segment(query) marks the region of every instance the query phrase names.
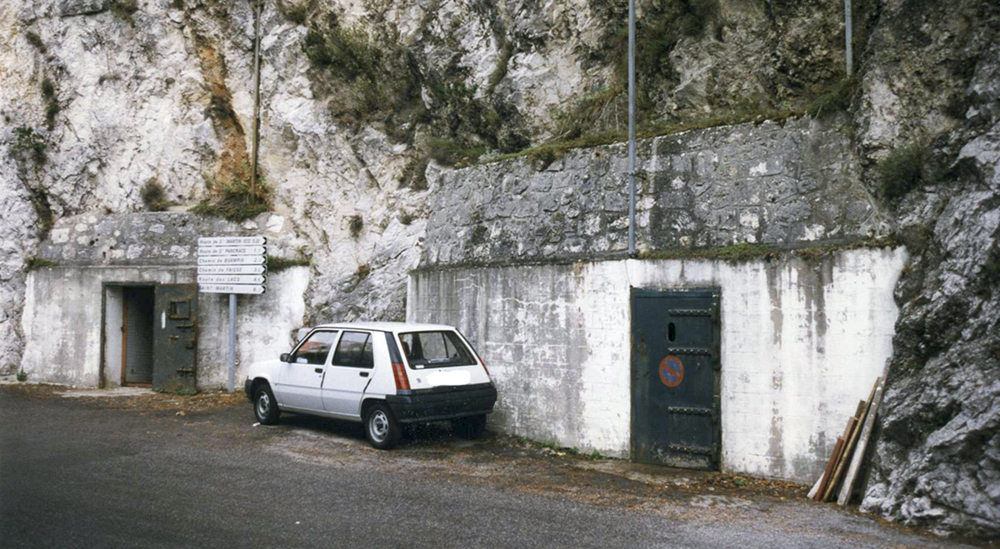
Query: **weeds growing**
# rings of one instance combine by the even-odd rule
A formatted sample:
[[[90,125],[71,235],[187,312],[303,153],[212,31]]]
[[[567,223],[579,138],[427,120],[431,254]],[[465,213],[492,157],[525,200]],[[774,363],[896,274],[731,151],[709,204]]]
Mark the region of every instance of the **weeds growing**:
[[[876,174],[882,196],[887,201],[897,200],[926,183],[925,160],[928,153],[927,147],[919,143],[911,143],[894,150],[877,165]]]
[[[155,178],[150,178],[143,186],[140,190],[140,195],[142,200],[148,211],[157,212],[165,211],[170,207],[177,203],[169,200],[163,187]]]
[[[230,175],[225,182],[210,181],[208,185],[209,198],[188,210],[199,215],[221,217],[234,222],[240,222],[270,210],[271,204],[271,188],[263,176],[259,177],[255,189],[250,189],[250,167],[245,165],[243,173]]]
[[[34,162],[37,166],[41,166],[45,164],[47,160],[47,153],[48,143],[44,136],[34,131],[34,129],[26,126],[22,126],[15,129],[15,137],[14,142],[11,148],[11,153],[22,158],[27,158]]]

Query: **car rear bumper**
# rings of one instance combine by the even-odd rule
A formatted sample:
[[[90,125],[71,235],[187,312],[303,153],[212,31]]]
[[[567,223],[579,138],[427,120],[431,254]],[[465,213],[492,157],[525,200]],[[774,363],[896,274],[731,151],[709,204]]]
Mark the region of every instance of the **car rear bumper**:
[[[252,380],[248,378],[245,380],[244,389],[245,394],[246,398],[252,402],[253,396],[251,392],[252,386]]]
[[[453,419],[490,413],[497,399],[497,391],[492,383],[452,387],[441,387],[427,390],[415,391],[409,394],[399,395],[386,395],[386,402],[399,422],[407,423]]]

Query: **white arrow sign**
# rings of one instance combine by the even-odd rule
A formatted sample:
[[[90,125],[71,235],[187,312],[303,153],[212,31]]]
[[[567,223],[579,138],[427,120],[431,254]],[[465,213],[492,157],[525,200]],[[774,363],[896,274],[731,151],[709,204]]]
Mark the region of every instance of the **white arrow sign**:
[[[199,275],[197,278],[197,284],[263,284],[265,281],[265,277],[261,275]]]
[[[199,266],[197,272],[198,275],[257,275],[266,273],[266,267],[263,265],[232,265],[228,266]]]
[[[236,285],[214,284],[208,284],[204,285],[199,285],[199,291],[203,293],[247,294],[259,295],[265,293],[265,288],[260,285]]]
[[[260,265],[265,263],[267,257],[260,255],[250,255],[246,256],[216,256],[198,257],[198,266],[204,266],[235,265]]]
[[[261,255],[265,254],[265,247],[261,246],[237,246],[235,247],[199,247],[197,253],[199,257],[208,256],[221,256],[244,255]]]
[[[247,236],[243,237],[200,237],[198,240],[198,246],[204,247],[209,246],[263,246],[266,242],[266,238],[261,236]]]

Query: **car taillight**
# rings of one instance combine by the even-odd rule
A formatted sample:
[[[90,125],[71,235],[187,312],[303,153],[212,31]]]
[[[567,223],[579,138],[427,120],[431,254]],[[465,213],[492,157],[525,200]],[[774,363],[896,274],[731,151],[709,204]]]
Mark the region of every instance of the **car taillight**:
[[[489,378],[491,379],[491,376],[489,371],[482,358],[479,358],[479,361],[484,370]]]
[[[406,374],[404,365],[400,362],[393,362],[392,365],[396,388],[398,390],[410,390],[410,385]]]

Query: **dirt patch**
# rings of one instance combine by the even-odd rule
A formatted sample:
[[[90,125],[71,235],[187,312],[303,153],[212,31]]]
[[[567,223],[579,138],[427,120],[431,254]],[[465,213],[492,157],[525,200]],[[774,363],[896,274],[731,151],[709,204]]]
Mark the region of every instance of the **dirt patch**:
[[[231,393],[219,391],[208,391],[190,395],[179,395],[168,393],[149,392],[128,396],[99,396],[99,392],[95,391],[96,396],[90,396],[81,399],[85,404],[107,409],[142,411],[171,411],[187,413],[212,411],[248,403],[242,391]],[[39,384],[13,385],[5,386],[4,390],[16,391],[22,398],[38,399],[51,398],[59,398],[72,390],[63,386]]]

